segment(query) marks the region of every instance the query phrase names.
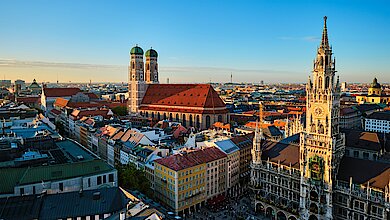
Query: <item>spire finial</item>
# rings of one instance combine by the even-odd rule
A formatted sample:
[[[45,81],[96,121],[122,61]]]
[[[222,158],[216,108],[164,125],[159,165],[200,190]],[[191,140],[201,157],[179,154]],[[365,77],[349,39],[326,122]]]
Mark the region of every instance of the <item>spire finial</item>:
[[[328,39],[327,28],[327,16],[324,16],[324,25],[322,37],[321,46],[324,47],[329,47]]]

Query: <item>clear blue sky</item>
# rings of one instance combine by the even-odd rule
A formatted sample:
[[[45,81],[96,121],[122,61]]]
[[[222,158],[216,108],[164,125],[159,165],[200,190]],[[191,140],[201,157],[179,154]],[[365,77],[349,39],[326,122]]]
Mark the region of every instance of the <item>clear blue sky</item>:
[[[324,15],[328,16],[328,29],[330,42],[336,59],[337,69],[342,81],[355,82],[368,82],[376,75],[380,82],[390,82],[390,1],[334,1],[330,0],[326,1],[207,1],[203,0],[183,1],[157,0],[139,1],[33,1],[1,0],[0,5],[0,77],[12,79],[20,78],[30,81],[35,78],[39,81],[54,81],[58,78],[61,82],[99,81],[127,81],[127,68],[130,48],[137,43],[146,50],[152,47],[159,52],[160,81],[165,82],[168,76],[171,82],[188,82],[229,81],[231,71],[235,82],[305,82],[311,70],[312,64],[322,31]]]

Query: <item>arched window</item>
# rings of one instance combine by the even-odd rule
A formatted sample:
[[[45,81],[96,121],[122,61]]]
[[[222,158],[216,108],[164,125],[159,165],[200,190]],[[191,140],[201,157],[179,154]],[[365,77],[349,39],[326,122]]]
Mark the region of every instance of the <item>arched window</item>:
[[[161,120],[161,116],[159,111],[157,114],[158,121],[159,120],[160,121]]]
[[[207,129],[210,128],[210,117],[208,114],[206,117],[206,127]]]
[[[154,120],[154,116],[155,116],[153,111],[151,114],[151,116]]]
[[[167,118],[166,113],[163,114],[163,119],[166,120]]]
[[[149,113],[147,111],[145,114],[146,117],[149,117]]]
[[[316,202],[318,202],[319,198],[318,193],[314,191],[311,191],[310,194],[310,200]]]
[[[176,114],[176,122],[179,122],[179,114]]]
[[[170,121],[174,120],[173,119],[172,113],[170,113],[169,118]]]
[[[200,126],[200,117],[198,114],[196,117],[196,128],[198,128],[199,130]]]
[[[222,115],[218,115],[218,122],[222,122]]]
[[[191,114],[189,117],[189,126],[192,127],[193,127],[193,117]]]
[[[325,81],[325,89],[328,89],[330,84],[329,79],[330,81],[329,76],[326,76]]]
[[[186,126],[186,116],[184,113],[182,116],[182,123],[185,128]]]
[[[322,89],[323,80],[321,76],[319,76],[318,81],[318,88],[321,89]]]

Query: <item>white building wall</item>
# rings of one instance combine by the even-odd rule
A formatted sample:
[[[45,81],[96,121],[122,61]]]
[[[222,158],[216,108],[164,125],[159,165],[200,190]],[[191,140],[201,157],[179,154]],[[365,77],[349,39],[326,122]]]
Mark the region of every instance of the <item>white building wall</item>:
[[[390,133],[390,121],[385,120],[369,119],[365,119],[365,129],[366,131],[370,131],[382,133]]]
[[[111,165],[114,165],[115,160],[115,156],[113,155],[115,154],[114,150],[114,146],[110,145],[112,144],[107,144],[107,163]]]

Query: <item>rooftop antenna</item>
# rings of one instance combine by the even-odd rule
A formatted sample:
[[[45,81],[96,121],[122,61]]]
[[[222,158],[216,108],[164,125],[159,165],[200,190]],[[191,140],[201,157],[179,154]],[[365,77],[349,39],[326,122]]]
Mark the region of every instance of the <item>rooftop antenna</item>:
[[[230,83],[233,84],[233,76],[231,71],[230,79]]]

